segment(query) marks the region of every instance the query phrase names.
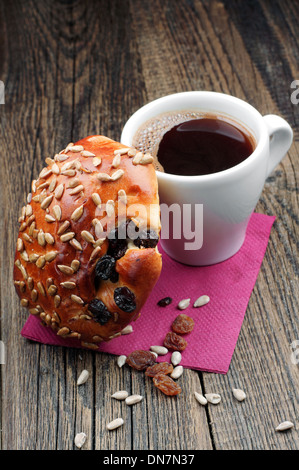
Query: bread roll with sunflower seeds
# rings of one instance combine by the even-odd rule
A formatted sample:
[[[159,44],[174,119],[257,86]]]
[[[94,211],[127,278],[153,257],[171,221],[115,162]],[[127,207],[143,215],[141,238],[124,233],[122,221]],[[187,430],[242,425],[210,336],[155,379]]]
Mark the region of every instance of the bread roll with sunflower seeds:
[[[90,136],[68,146],[53,158],[46,158],[47,167],[43,168],[37,180],[32,181],[32,191],[27,197],[28,204],[22,208],[15,258],[14,281],[22,306],[27,307],[32,315],[39,316],[43,323],[54,330],[61,337],[80,339],[83,346],[97,349],[97,343],[119,336],[124,327],[138,318],[141,309],[159,277],[161,269],[161,256],[157,250],[160,228],[159,203],[156,174],[149,155],[145,156],[104,136]]]

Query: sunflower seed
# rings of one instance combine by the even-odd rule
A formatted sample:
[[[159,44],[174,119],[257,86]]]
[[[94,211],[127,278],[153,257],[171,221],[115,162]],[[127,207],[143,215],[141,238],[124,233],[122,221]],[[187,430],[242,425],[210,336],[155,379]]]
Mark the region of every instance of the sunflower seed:
[[[95,243],[95,241],[93,235],[88,231],[85,230],[81,232],[81,235],[84,240],[90,243]]]
[[[74,238],[69,241],[69,242],[72,247],[78,251],[83,251],[82,245],[79,242],[79,241]]]
[[[84,305],[84,302],[82,298],[76,295],[71,295],[71,300],[78,304],[82,305],[83,303]]]
[[[61,297],[59,295],[55,295],[54,300],[54,304],[55,308],[59,307],[59,306],[61,302]]]
[[[65,336],[69,334],[70,333],[70,329],[66,327],[63,327],[58,330],[57,335],[61,336]]]
[[[118,357],[117,360],[117,364],[119,368],[123,367],[123,366],[126,362],[127,356],[123,355],[122,355]]]
[[[154,159],[153,158],[150,154],[145,154],[140,161],[140,164],[146,164],[153,163]]]
[[[95,157],[95,154],[89,151],[85,150],[82,151],[82,156],[85,157]]]
[[[33,241],[31,237],[26,233],[23,234],[23,239],[29,243],[33,243]]]
[[[159,355],[166,355],[168,353],[168,349],[166,347],[162,346],[159,346],[155,345],[150,347],[150,350],[158,354]]]
[[[99,195],[100,194],[94,193],[93,193],[91,197],[95,205],[97,206],[101,205],[101,199]]]
[[[43,268],[46,262],[45,256],[43,254],[41,257],[40,255],[36,262],[36,266],[39,268]]]
[[[84,151],[84,147],[81,145],[74,145],[70,147],[69,150],[69,151],[79,153],[77,152],[81,152]]]
[[[67,169],[69,170],[61,171],[61,175],[68,176],[68,177],[72,177],[76,175],[76,170],[74,169]]]
[[[42,230],[40,230],[38,234],[37,240],[39,245],[41,246],[45,246],[46,244],[45,236]]]
[[[29,256],[29,260],[31,263],[35,263],[39,257],[39,255],[35,253],[34,253],[30,255]]]
[[[93,350],[98,350],[99,347],[98,344],[86,342],[85,341],[81,341],[81,343],[82,347],[83,347]],[[83,316],[80,316],[80,318],[83,318]],[[90,317],[87,318],[91,319]]]
[[[48,251],[45,255],[45,260],[49,262],[53,261],[56,257],[58,253],[59,252],[51,251],[49,253]]]
[[[128,396],[125,400],[126,404],[128,405],[132,405],[140,402],[141,400],[142,402],[143,396],[139,395],[130,395],[132,396]]]
[[[133,158],[132,162],[134,165],[138,165],[143,157],[143,153],[141,152],[137,152],[135,156]]]
[[[54,160],[57,162],[63,162],[67,160],[70,156],[68,155],[62,154],[58,155],[60,154],[56,155],[55,154]]]
[[[89,259],[91,261],[96,258],[101,251],[101,247],[99,246],[97,246],[92,252]]]
[[[194,392],[195,397],[198,402],[202,405],[206,405],[208,402],[208,400],[201,394],[197,392]]]
[[[128,156],[131,157],[135,156],[137,152],[137,150],[133,148],[130,148],[128,151]]]
[[[44,234],[46,242],[51,245],[55,243],[55,239],[54,238],[50,233],[46,233]]]
[[[77,186],[68,193],[71,195],[75,195],[82,191],[84,191],[84,187],[83,185],[79,185]]]
[[[106,205],[105,209],[108,217],[111,217],[114,213],[115,209],[115,205],[113,200],[108,200],[106,204]]]
[[[39,195],[35,195],[32,199],[33,201],[38,203],[39,201],[40,203],[40,196]]]
[[[43,285],[41,281],[40,281],[38,282],[37,283],[37,287],[40,293],[44,296],[46,296],[46,293]]]
[[[21,252],[20,255],[23,260],[27,262],[29,261],[29,258],[27,253],[25,249],[24,251]]]
[[[105,241],[107,239],[105,238],[100,238],[92,245],[95,247],[101,247]],[[97,232],[96,233],[97,235]]]
[[[24,250],[24,244],[22,239],[20,238],[18,238],[17,243],[17,251],[21,252],[22,251]]]
[[[59,228],[57,232],[57,233],[59,236],[63,234],[69,227],[70,226],[70,222],[67,220],[62,223],[62,224]]]
[[[62,215],[61,207],[59,205],[55,205],[54,207],[53,205],[53,212],[54,216],[58,222],[59,220],[60,222]]]
[[[183,366],[179,365],[175,367],[170,375],[172,379],[178,379],[183,373]]]
[[[56,219],[52,216],[50,214],[46,214],[45,216],[45,220],[50,223],[55,222],[56,222]]]
[[[31,298],[32,302],[36,302],[36,301],[38,297],[38,293],[36,289],[33,289],[31,293]]]
[[[23,298],[22,300],[21,298],[21,303],[20,301],[22,307],[26,307],[24,308],[28,307],[29,303],[28,299]]]
[[[209,296],[205,295],[200,296],[196,301],[195,301],[193,306],[196,307],[200,307],[206,305],[210,300]]]
[[[221,396],[219,394],[213,393],[207,393],[209,394],[205,394],[205,397],[209,403],[213,404],[217,404],[220,403],[221,400]]]
[[[59,184],[55,190],[54,193],[55,197],[57,200],[61,199],[62,196],[64,191],[64,186],[63,184]]]
[[[29,309],[30,314],[34,315],[38,315],[40,312],[41,311],[37,308],[33,308]]]
[[[82,371],[77,381],[77,385],[81,385],[85,383],[88,379],[89,378],[89,374],[88,369],[87,371],[86,369]]]
[[[175,366],[179,365],[181,361],[182,357],[181,353],[179,351],[175,351],[172,353],[171,360],[172,364]]]
[[[120,166],[121,160],[121,156],[118,152],[118,154],[116,154],[112,162],[112,167],[114,168],[118,168],[119,164]]]
[[[126,205],[127,203],[127,196],[125,190],[122,189],[118,191],[118,197],[119,201]]]
[[[81,218],[82,214],[83,216],[84,206],[83,205],[79,206],[79,207],[75,209],[71,216],[71,219],[75,221],[77,221]]]
[[[35,221],[33,221],[29,228],[29,232],[28,232],[30,236],[32,236],[35,228],[36,226],[36,225]]]
[[[47,197],[43,200],[41,204],[41,208],[45,210],[51,203],[53,199],[53,194],[51,194],[51,195]]]
[[[75,273],[76,272],[77,272],[80,266],[80,261],[75,259],[75,261],[74,259],[71,263],[71,267]]]
[[[93,165],[96,167],[100,165],[101,163],[101,158],[97,157],[94,157],[93,160]]]
[[[28,277],[27,281],[29,289],[32,290],[34,286],[34,282],[32,277]]]
[[[63,273],[67,275],[71,275],[75,273],[74,272],[72,268],[68,266],[64,265],[57,265],[58,269]]]
[[[131,148],[120,148],[122,149],[118,149],[114,151],[114,155],[120,154],[121,155],[127,154],[130,149]]]
[[[32,215],[33,209],[32,211],[32,207],[29,203],[28,205],[27,203],[25,211],[26,216],[30,217],[28,216]]]
[[[98,180],[101,181],[105,182],[107,181],[111,181],[111,177],[106,173],[99,173],[96,175]]]
[[[41,171],[39,175],[40,180],[41,179],[44,179],[48,177],[52,173],[51,169],[47,168],[49,167],[44,167]]]
[[[60,236],[61,241],[63,242],[67,242],[74,238],[75,234],[75,232],[67,232]]]
[[[241,402],[241,401],[245,400],[246,396],[245,392],[243,390],[239,389],[232,389],[233,396],[239,401]]]
[[[111,397],[117,400],[122,400],[126,399],[129,395],[129,393],[127,391],[123,390],[115,392],[112,396],[111,394]]]
[[[57,287],[53,284],[49,286],[48,291],[49,295],[51,296],[55,296],[57,292]]]
[[[75,282],[68,281],[60,283],[61,286],[67,289],[72,289],[76,288],[76,284]]]
[[[36,192],[36,182],[38,181],[34,180],[33,180],[31,184],[31,188],[33,193]]]
[[[285,421],[281,423],[275,428],[275,431],[281,432],[282,431],[288,430],[294,427],[294,423],[293,423],[289,421]]]
[[[74,188],[80,184],[80,180],[77,178],[75,178],[71,180],[70,181],[68,185],[68,188]]]
[[[45,157],[45,162],[49,165],[51,165],[54,161],[52,158],[48,157],[46,159]]]
[[[114,181],[115,181],[122,177],[124,173],[124,170],[120,169],[118,169],[118,170],[114,172],[111,176],[111,180]]]
[[[124,424],[124,420],[122,418],[118,418],[114,420],[107,424],[107,426],[106,426],[108,430],[113,430],[123,425]]]
[[[179,302],[177,307],[181,310],[183,310],[187,308],[190,304],[190,298],[186,299],[184,299]]]
[[[74,441],[76,447],[80,449],[81,449],[85,442],[86,442],[87,436],[85,433],[81,432],[76,435]]]
[[[127,325],[121,332],[122,335],[126,335],[131,333],[133,332],[133,328],[132,325]]]
[[[58,165],[56,164],[58,163],[54,163],[51,168],[53,174],[59,175],[58,174],[60,173],[60,169]]]

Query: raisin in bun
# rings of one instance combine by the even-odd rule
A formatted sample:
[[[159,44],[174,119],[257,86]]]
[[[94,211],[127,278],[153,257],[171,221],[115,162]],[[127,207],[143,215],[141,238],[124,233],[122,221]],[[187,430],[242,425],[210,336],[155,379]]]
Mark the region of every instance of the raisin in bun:
[[[28,203],[22,210],[15,260],[14,275],[15,286],[23,306],[28,307],[30,313],[37,316],[60,336],[80,339],[83,346],[97,348],[96,343],[109,340],[119,335],[130,322],[137,319],[141,309],[161,272],[161,257],[156,248],[160,230],[159,204],[156,176],[151,155],[138,152],[103,136],[91,136],[68,146],[52,159],[46,158],[47,167],[43,168],[38,179],[32,182],[32,192],[28,196]]]

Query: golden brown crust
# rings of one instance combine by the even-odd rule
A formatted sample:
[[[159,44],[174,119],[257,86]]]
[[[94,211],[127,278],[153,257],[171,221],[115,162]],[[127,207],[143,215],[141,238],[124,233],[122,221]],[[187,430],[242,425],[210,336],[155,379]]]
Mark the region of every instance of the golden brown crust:
[[[140,248],[131,244],[125,254],[116,261],[117,282],[103,281],[96,288],[94,270],[98,260],[108,252],[109,240],[100,237],[99,220],[105,230],[114,220],[114,209],[116,217],[129,207],[126,215],[140,226],[153,228],[158,234],[160,229],[159,210],[149,212],[150,205],[159,207],[156,175],[150,156],[129,155],[123,145],[102,136],[91,136],[70,145],[52,159],[47,159],[48,166],[43,169],[38,178],[32,185],[32,194],[28,194],[29,202],[22,210],[14,267],[14,281],[22,305],[28,307],[31,314],[38,315],[45,324],[52,327],[60,336],[79,338],[84,345],[106,341],[119,334],[126,325],[136,318],[158,278],[161,270],[161,256],[155,248]],[[125,285],[135,295],[136,307],[132,312],[125,312],[116,305],[114,298],[114,290]],[[108,321],[102,324],[97,321],[87,306],[95,298],[100,299],[106,306],[111,315]],[[146,207],[146,211],[136,211],[136,204]]]

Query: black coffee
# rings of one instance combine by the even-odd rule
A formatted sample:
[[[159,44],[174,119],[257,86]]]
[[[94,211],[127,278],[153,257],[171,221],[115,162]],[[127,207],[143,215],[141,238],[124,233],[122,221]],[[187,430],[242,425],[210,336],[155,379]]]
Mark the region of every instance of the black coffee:
[[[185,112],[158,116],[147,123],[135,137],[134,145],[145,151],[150,151],[158,159],[156,167],[167,173],[190,176],[216,173],[230,168],[240,163],[251,155],[254,149],[254,138],[244,129],[215,115],[200,115],[200,113],[189,113]],[[185,121],[173,126],[173,123],[181,117]]]

